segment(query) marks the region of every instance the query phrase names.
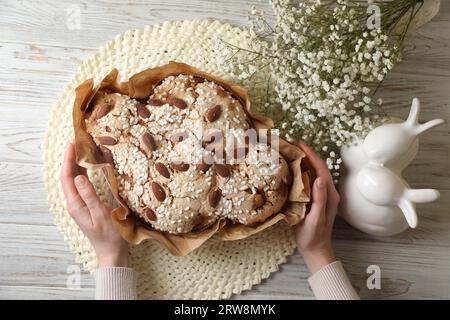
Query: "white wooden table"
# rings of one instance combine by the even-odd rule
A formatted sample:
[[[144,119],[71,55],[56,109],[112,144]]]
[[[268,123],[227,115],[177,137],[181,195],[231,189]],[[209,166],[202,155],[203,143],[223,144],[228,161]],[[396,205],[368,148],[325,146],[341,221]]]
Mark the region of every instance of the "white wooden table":
[[[0,6],[0,226],[0,299],[91,299],[93,295],[93,281],[89,275],[83,273],[81,290],[71,290],[66,287],[68,265],[74,265],[74,258],[51,220],[42,179],[41,143],[46,127],[48,114],[54,101],[81,61],[94,53],[97,48],[123,31],[167,20],[188,19],[210,17],[241,25],[246,23],[246,14],[252,5],[260,6],[270,13],[270,8],[266,0],[192,0],[148,1],[144,0],[122,1],[70,1],[71,5],[60,1],[2,0]],[[438,117],[446,119],[447,123],[422,136],[419,155],[405,173],[413,187],[433,187],[441,190],[441,199],[435,203],[419,206],[419,227],[394,237],[381,239],[367,236],[351,228],[343,221],[337,221],[334,234],[334,244],[337,256],[343,261],[353,282],[363,298],[450,298],[450,196],[449,161],[450,139],[450,1],[442,1],[440,14],[432,21],[409,38],[405,60],[390,73],[380,93],[386,104],[386,111],[391,115],[405,117],[413,95],[421,99],[423,107],[422,121]],[[301,257],[297,253],[270,278],[237,298],[298,299],[313,298],[305,279],[309,276]],[[381,267],[381,290],[368,290],[366,286],[366,268],[373,264]],[[72,6],[81,13],[80,30],[69,30],[66,22]]]

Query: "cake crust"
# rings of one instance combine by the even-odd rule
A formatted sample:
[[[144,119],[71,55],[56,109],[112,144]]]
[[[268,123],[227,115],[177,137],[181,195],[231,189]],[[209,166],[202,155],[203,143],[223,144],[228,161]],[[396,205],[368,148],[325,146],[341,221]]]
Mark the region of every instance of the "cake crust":
[[[261,160],[258,155],[269,152],[275,152],[270,146],[263,143],[248,144],[240,133],[251,128],[249,119],[239,101],[223,88],[216,83],[190,75],[168,76],[155,87],[148,99],[138,101],[125,95],[105,92],[97,95],[92,114],[86,119],[86,130],[92,137],[107,162],[113,163],[120,196],[134,213],[157,230],[178,234],[205,229],[219,219],[223,218],[246,225],[264,221],[273,214],[279,212],[288,197],[289,170],[286,161],[277,153],[276,162]],[[236,148],[227,148],[232,141],[249,149],[242,152],[240,159]]]

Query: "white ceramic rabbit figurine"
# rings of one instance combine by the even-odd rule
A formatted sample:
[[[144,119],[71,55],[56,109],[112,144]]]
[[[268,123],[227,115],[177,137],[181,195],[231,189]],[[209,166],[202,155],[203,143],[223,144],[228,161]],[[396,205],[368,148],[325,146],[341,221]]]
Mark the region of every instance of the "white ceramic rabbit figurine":
[[[418,134],[444,122],[442,119],[436,119],[420,125],[418,119],[420,108],[420,101],[414,97],[409,116],[405,122],[385,124],[372,130],[363,141],[359,140],[355,144],[343,147],[341,153],[344,167],[341,177],[339,188],[342,199],[339,213],[343,216],[346,221],[361,231],[378,236],[388,236],[402,232],[409,226],[414,229],[417,225],[417,216],[414,203],[432,202],[439,197],[439,191],[432,189],[411,189],[407,183],[401,176],[403,169],[409,165],[416,155],[418,150]]]

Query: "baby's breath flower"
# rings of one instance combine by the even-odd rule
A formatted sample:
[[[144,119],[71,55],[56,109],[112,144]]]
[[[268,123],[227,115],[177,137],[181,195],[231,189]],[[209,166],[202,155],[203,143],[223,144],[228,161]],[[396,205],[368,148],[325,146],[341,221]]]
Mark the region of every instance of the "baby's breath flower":
[[[392,41],[386,32],[387,28],[369,29],[365,20],[367,16],[366,7],[350,0],[304,0],[297,5],[291,4],[289,0],[270,0],[278,20],[275,26],[270,26],[264,18],[262,11],[252,7],[249,18],[250,24],[250,37],[248,46],[241,48],[241,44],[227,44],[218,51],[228,58],[218,57],[224,61],[225,72],[249,88],[253,104],[257,111],[270,115],[275,121],[282,135],[288,139],[302,139],[313,147],[326,161],[327,165],[333,172],[333,177],[337,177],[342,161],[339,155],[339,148],[358,137],[363,136],[383,119],[372,114],[372,107],[382,101],[372,99],[374,84],[383,80],[388,72],[400,58],[400,46]],[[395,0],[394,2],[412,3],[417,0]],[[398,12],[390,10],[391,15],[397,17]]]

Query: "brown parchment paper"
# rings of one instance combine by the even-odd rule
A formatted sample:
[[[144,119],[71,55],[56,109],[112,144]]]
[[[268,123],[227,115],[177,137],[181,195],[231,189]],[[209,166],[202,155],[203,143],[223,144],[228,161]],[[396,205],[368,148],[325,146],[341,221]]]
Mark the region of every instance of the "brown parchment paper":
[[[152,87],[170,75],[186,74],[203,77],[220,85],[233,94],[242,104],[253,125],[256,129],[268,129],[274,126],[272,119],[268,117],[252,113],[250,106],[250,100],[246,89],[236,84],[223,80],[186,64],[171,61],[164,66],[148,69],[136,74],[130,78],[128,82],[119,82],[118,70],[114,69],[95,87],[92,79],[85,81],[76,90],[76,96],[73,109],[73,123],[75,135],[76,161],[80,166],[90,169],[102,169],[107,179],[112,193],[119,204],[112,212],[112,218],[116,227],[125,240],[133,244],[138,244],[147,239],[153,239],[159,242],[174,255],[183,256],[196,249],[216,233],[223,240],[233,240],[242,239],[262,231],[283,220],[290,225],[294,225],[300,222],[304,217],[307,203],[310,199],[309,179],[307,173],[301,171],[301,161],[306,156],[300,148],[282,139],[279,143],[279,151],[286,160],[289,166],[292,179],[287,201],[281,211],[274,214],[263,222],[250,225],[244,225],[223,219],[217,221],[205,230],[177,235],[152,229],[150,225],[144,223],[129,209],[119,194],[117,182],[112,164],[106,163],[99,149],[86,129],[85,119],[92,113],[95,97],[98,92],[117,92],[137,99],[146,97],[152,94]]]

